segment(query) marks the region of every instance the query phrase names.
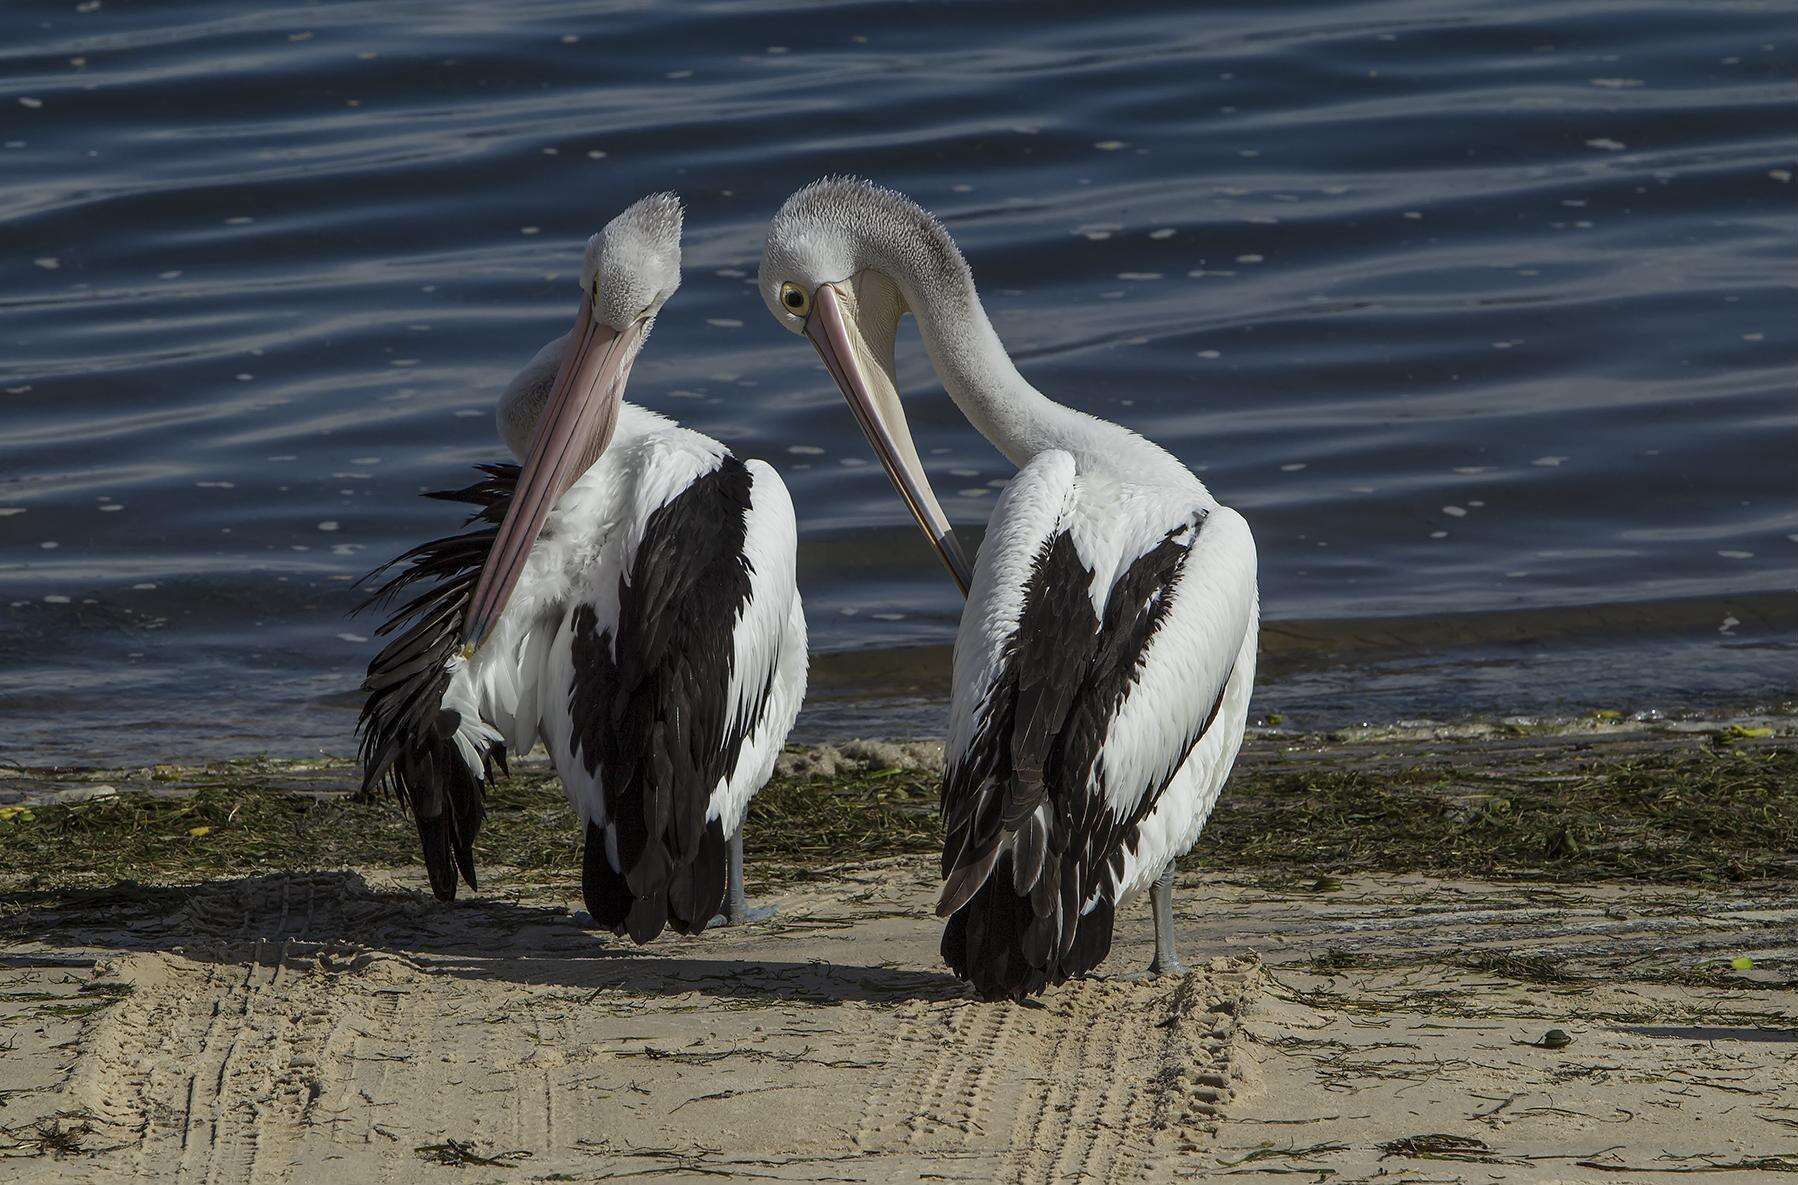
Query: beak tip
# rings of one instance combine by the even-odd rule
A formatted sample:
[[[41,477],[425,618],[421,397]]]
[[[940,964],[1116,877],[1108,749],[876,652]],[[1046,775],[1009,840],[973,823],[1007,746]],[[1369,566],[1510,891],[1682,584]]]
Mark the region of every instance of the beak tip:
[[[483,608],[465,612],[460,629],[460,638],[455,652],[457,656],[464,660],[471,659],[484,643],[491,629],[492,623],[492,614]]]
[[[972,572],[958,538],[951,530],[939,538],[939,550],[944,557],[953,579],[959,587],[965,599],[971,591]]]

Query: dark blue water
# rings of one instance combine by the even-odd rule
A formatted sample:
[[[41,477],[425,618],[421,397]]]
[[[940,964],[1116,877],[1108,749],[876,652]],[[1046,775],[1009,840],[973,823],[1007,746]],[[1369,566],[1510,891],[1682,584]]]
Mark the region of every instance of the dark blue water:
[[[854,171],[906,190],[942,215],[970,257],[999,330],[1039,387],[1169,444],[1256,528],[1271,646],[1259,704],[1309,722],[1605,706],[1672,709],[1777,696],[1798,684],[1798,208],[1794,205],[1796,5],[1647,3],[1107,5],[1098,18],[1050,5],[797,4],[11,3],[0,11],[0,750],[24,763],[344,750],[372,622],[346,619],[351,579],[446,523],[446,507],[416,499],[498,453],[490,409],[506,378],[573,315],[580,243],[635,196],[674,186],[689,203],[685,284],[637,369],[631,396],[780,466],[802,512],[802,576],[822,678],[801,731],[919,732],[936,720],[941,651],[959,607],[813,355],[769,320],[751,286],[764,220],[791,189],[827,171]],[[958,523],[981,523],[1008,468],[952,411],[907,330],[900,372],[933,479]]]

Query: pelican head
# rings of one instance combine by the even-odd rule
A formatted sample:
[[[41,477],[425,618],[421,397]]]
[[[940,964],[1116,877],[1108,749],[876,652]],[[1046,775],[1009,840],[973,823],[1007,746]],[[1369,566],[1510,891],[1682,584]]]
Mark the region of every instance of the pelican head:
[[[531,427],[530,441],[514,494],[470,599],[462,630],[465,654],[479,647],[504,609],[551,509],[563,493],[593,465],[611,440],[631,369],[661,308],[679,287],[682,208],[678,195],[668,192],[647,196],[624,210],[588,241],[582,265],[580,305],[571,331],[538,355],[542,363],[554,358],[556,369]]]
[[[898,394],[894,365],[897,328],[906,312],[928,309],[934,318],[951,322],[973,293],[968,267],[947,233],[932,215],[899,193],[853,178],[826,178],[791,195],[770,223],[757,284],[769,311],[782,326],[810,340],[859,421],[901,497],[965,594],[970,582],[968,563],[922,468]]]

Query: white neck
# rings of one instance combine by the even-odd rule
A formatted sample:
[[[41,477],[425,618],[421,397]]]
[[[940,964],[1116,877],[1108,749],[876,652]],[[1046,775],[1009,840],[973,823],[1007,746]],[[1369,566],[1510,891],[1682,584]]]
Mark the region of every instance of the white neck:
[[[973,426],[1019,468],[1044,451],[1058,449],[1072,453],[1080,470],[1152,473],[1169,480],[1196,480],[1185,467],[1160,447],[1121,426],[1058,403],[1035,388],[1018,371],[989,320],[970,278],[946,290],[939,286],[906,294],[935,371],[953,400]]]
[[[976,297],[966,301],[954,301],[949,308],[913,308],[920,332],[937,377],[971,424],[1019,468],[1046,449],[1064,447],[1071,436],[1082,435],[1079,420],[1090,419],[1048,398],[1028,382],[1015,367]]]

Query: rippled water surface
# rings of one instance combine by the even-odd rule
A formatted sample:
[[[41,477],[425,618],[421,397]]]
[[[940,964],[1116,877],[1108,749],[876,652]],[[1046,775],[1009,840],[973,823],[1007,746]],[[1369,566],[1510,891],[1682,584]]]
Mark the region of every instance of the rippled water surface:
[[[446,508],[414,497],[499,454],[490,409],[507,377],[572,317],[580,243],[628,200],[670,186],[687,199],[686,280],[636,371],[631,396],[779,466],[801,509],[803,582],[820,668],[806,733],[930,731],[958,606],[811,352],[768,320],[751,286],[764,220],[792,188],[827,171],[856,171],[906,190],[941,214],[969,255],[995,321],[1026,373],[1052,395],[1161,439],[1251,520],[1260,543],[1270,662],[1259,703],[1307,722],[1609,706],[1671,708],[1778,695],[1798,682],[1798,457],[1793,4],[1110,4],[1097,19],[1049,5],[432,3],[172,4],[11,0],[0,22],[0,747],[26,763],[346,749],[371,622],[347,617],[356,575],[446,524]],[[900,367],[920,445],[953,518],[977,527],[1010,471],[947,404],[908,328]]]

